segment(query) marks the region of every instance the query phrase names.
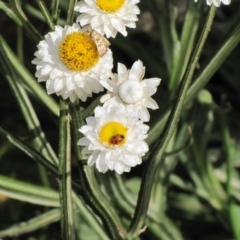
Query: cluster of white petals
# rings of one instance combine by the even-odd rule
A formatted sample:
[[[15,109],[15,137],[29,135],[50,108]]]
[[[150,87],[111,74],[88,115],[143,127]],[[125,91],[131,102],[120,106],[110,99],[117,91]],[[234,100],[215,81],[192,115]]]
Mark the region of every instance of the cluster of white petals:
[[[75,11],[82,13],[78,16],[77,21],[83,26],[90,25],[92,29],[98,32],[103,35],[106,35],[107,38],[116,36],[117,32],[120,32],[123,36],[127,36],[126,27],[131,28],[136,28],[136,21],[138,20],[137,15],[140,14],[140,10],[136,4],[139,3],[139,0],[127,0],[123,1],[123,5],[117,10],[112,12],[108,12],[105,10],[100,8],[97,0],[83,0],[79,2],[75,7]],[[106,4],[110,1],[106,1]]]
[[[78,98],[85,102],[87,97],[91,97],[93,93],[97,93],[104,90],[103,88],[99,81],[99,80],[108,79],[112,71],[113,63],[112,53],[109,48],[106,53],[97,63],[97,64],[90,69],[86,71],[74,71],[68,68],[62,61],[59,56],[59,46],[68,34],[76,32],[85,32],[80,28],[79,24],[76,23],[71,26],[66,25],[63,29],[60,25],[55,27],[55,31],[51,32],[46,35],[44,40],[40,41],[38,45],[38,49],[35,54],[35,59],[31,62],[37,65],[37,70],[35,74],[39,82],[45,81],[48,94],[52,94],[55,93],[62,96],[64,100],[68,98],[73,102]]]
[[[84,146],[82,153],[85,154],[91,154],[88,159],[88,165],[92,166],[95,164],[98,171],[104,173],[109,170],[115,171],[119,174],[130,171],[130,168],[142,163],[142,157],[148,150],[148,146],[144,140],[147,136],[147,132],[149,127],[139,120],[137,116],[133,112],[131,113],[127,112],[124,106],[116,106],[111,108],[103,107],[97,107],[94,112],[95,116],[89,117],[86,119],[87,125],[83,126],[80,130],[85,136],[78,141],[78,145]],[[112,124],[117,123],[123,126],[128,129],[125,136],[124,135],[125,140],[124,144],[120,145],[112,145],[104,143],[101,139],[101,129],[108,124]],[[111,133],[114,129],[114,125],[113,127],[110,126],[108,131]]]
[[[213,4],[217,7],[219,7],[221,3],[221,2],[225,5],[229,5],[231,2],[231,0],[206,0],[207,5],[209,5],[209,6]],[[196,2],[199,0],[194,0]]]
[[[118,74],[112,74],[111,80],[100,80],[101,84],[108,90],[107,94],[102,97],[100,101],[104,103],[104,106],[112,106],[125,105],[127,112],[135,112],[139,118],[143,121],[149,121],[150,117],[149,113],[147,108],[153,109],[157,109],[158,107],[157,103],[151,97],[155,92],[156,94],[157,87],[160,83],[161,79],[157,78],[144,79],[145,69],[142,62],[139,60],[135,62],[129,71],[124,64],[118,63]]]
[[[114,171],[119,174],[130,171],[131,167],[141,164],[142,158],[149,149],[145,141],[149,127],[143,123],[150,120],[150,115],[147,108],[153,109],[157,109],[159,105],[150,97],[157,92],[157,87],[160,83],[162,79],[156,78],[144,79],[145,72],[145,68],[140,60],[136,61],[129,71],[124,64],[118,63],[118,69],[116,74],[112,73],[113,64],[112,51],[108,48],[110,44],[105,37],[115,37],[118,31],[125,36],[127,35],[126,27],[132,28],[136,27],[137,16],[140,12],[137,6],[138,0],[82,0],[75,5],[75,11],[82,13],[76,20],[81,24],[75,23],[71,26],[56,26],[54,32],[49,32],[37,46],[38,50],[34,53],[35,57],[32,63],[36,65],[36,71],[35,75],[39,82],[46,82],[46,87],[48,94],[56,94],[64,99],[70,99],[71,103],[78,99],[84,101],[94,93],[98,93],[106,88],[107,92],[101,99],[102,107],[95,108],[94,115],[86,119],[87,124],[78,130],[85,135],[76,143],[82,147],[82,154],[89,154],[88,165],[95,165],[98,171],[104,173],[109,170]],[[83,30],[80,25],[84,26]]]

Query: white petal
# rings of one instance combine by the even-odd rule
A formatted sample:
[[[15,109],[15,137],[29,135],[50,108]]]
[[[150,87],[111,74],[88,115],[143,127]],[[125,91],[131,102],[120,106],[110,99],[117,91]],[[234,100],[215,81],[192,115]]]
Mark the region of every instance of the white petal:
[[[228,5],[231,3],[231,0],[222,0],[223,4]]]
[[[128,71],[125,65],[121,63],[118,63],[118,75],[120,82],[118,83],[122,83],[124,81],[128,79]]]
[[[117,87],[116,83],[115,83],[112,81],[108,79],[106,80],[100,80],[101,85],[109,91],[112,92],[117,92]]]
[[[96,118],[92,116],[91,116],[87,118],[86,119],[86,123],[91,126],[94,127],[96,126],[97,122],[96,123]]]
[[[159,78],[152,78],[148,79],[145,79],[144,82],[149,86],[153,88],[157,87],[160,83],[161,81],[161,79]]]
[[[125,36],[127,35],[125,28],[125,27],[122,20],[121,19],[111,18],[111,22],[113,27],[119,32]]]
[[[93,152],[91,151],[90,150],[89,152],[88,147],[84,147],[81,152],[81,154],[85,155],[90,154]]]
[[[144,103],[145,107],[149,108],[154,110],[159,108],[155,100],[149,97],[150,98],[146,98],[144,99]]]
[[[54,82],[54,88],[55,92],[58,92],[62,90],[64,86],[63,84],[63,80],[58,78],[56,78]]]
[[[79,140],[77,143],[77,145],[86,146],[88,146],[90,143],[89,139],[85,137],[84,137],[80,139]]]
[[[140,78],[141,80],[143,66],[142,62],[139,60],[135,62],[134,63],[129,73],[129,79],[139,81]]]
[[[124,155],[124,162],[125,164],[130,166],[133,167],[137,165],[141,164],[142,160],[141,162],[141,157],[140,157],[137,155],[126,155],[128,154]]]
[[[121,164],[118,162],[115,166],[115,170],[118,174],[122,174],[124,172],[125,168],[126,167],[122,164]]]
[[[148,145],[143,141],[135,141],[129,144],[128,145],[126,148],[129,152],[133,154],[140,155],[140,156],[144,153],[148,151]]]
[[[109,93],[104,95],[103,95],[100,100],[101,103],[103,103],[107,101],[111,98],[111,94]]]
[[[108,169],[108,167],[105,160],[104,155],[105,154],[99,154],[96,161],[96,168],[97,168],[99,172],[105,173]]]
[[[138,114],[139,118],[144,122],[145,122],[149,121],[150,117],[150,115],[148,111],[145,107],[143,107],[139,110]]]

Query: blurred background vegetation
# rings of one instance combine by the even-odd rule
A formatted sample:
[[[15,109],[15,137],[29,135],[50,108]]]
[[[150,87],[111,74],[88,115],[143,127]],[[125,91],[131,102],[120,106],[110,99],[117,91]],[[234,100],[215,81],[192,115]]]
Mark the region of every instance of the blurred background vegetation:
[[[217,71],[213,70],[210,80],[185,106],[175,134],[167,148],[165,158],[157,175],[153,188],[148,215],[146,222],[147,229],[140,235],[140,239],[181,240],[225,240],[240,239],[240,181],[239,177],[240,163],[240,46],[236,46]],[[155,126],[172,105],[183,68],[184,56],[179,55],[184,23],[189,25],[191,38],[185,50],[187,60],[194,45],[209,8],[203,0],[196,4],[191,0],[156,0],[146,1],[142,0],[139,4],[141,11],[136,29],[130,29],[126,39],[119,34],[116,38],[110,40],[114,58],[114,73],[118,62],[124,63],[129,69],[135,60],[140,59],[146,67],[146,78],[159,77],[162,81],[154,98],[158,102],[159,110],[150,112],[151,116],[150,127]],[[0,140],[0,239],[56,240],[60,239],[60,231],[58,193],[58,181],[23,152],[11,144],[5,137],[1,135]],[[0,34],[30,73],[34,76],[35,68],[31,63],[38,41],[29,34],[26,26],[17,25],[11,11],[16,3],[20,3],[21,9],[42,37],[50,31],[35,1],[20,1],[10,0],[0,2]],[[107,197],[111,201],[125,226],[129,224],[135,207],[142,174],[148,156],[145,156],[143,164],[132,169],[130,173],[118,177],[114,173],[96,174],[98,181]],[[33,135],[27,126],[18,103],[11,88],[2,64],[0,64],[0,80],[0,125],[29,145],[33,147]],[[215,52],[233,29],[240,21],[240,1],[233,0],[229,6],[222,6],[216,10],[214,22],[197,67],[193,81],[197,78]],[[27,85],[23,83],[38,117],[43,131],[56,153],[58,152],[58,117],[48,110]],[[105,235],[92,226],[87,213],[75,211],[75,226],[78,239],[88,240],[107,239]],[[64,25],[65,21],[68,1],[60,0],[58,24]],[[77,161],[73,154],[72,159],[72,170],[73,178],[78,179]],[[157,137],[151,131],[148,142],[152,150]],[[172,71],[180,62],[182,66],[174,79]],[[82,105],[84,109],[91,103],[92,98]],[[28,187],[36,189],[36,193],[26,191]],[[51,9],[50,1],[44,3]],[[15,69],[18,78],[23,78]],[[52,97],[58,102],[57,96]],[[40,84],[45,88],[45,83]]]

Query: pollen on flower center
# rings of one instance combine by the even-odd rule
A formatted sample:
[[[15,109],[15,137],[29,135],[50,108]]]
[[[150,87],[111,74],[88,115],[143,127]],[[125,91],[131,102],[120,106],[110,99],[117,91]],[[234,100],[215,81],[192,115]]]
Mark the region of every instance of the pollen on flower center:
[[[123,5],[125,1],[126,0],[97,0],[97,2],[96,2],[99,8],[104,11],[108,13],[112,13],[118,11]]]
[[[59,48],[59,56],[62,61],[65,65],[67,67],[71,70],[74,71],[86,71],[90,69],[99,61],[100,57],[97,47],[95,43],[88,33],[78,32],[74,32],[67,35],[64,40],[60,43]]]
[[[126,141],[128,128],[120,123],[118,122],[109,122],[103,126],[102,127],[99,132],[99,140],[105,145],[109,147],[119,146],[123,145]]]

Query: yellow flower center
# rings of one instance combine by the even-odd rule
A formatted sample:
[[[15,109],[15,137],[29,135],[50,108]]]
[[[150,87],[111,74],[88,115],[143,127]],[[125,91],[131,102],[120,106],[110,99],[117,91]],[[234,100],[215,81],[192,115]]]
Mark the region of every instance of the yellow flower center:
[[[126,0],[97,0],[96,2],[99,8],[105,12],[109,13],[113,13],[119,10],[123,5],[125,1]]]
[[[101,142],[105,145],[109,147],[119,146],[123,145],[126,141],[127,134],[128,128],[120,123],[118,122],[109,122],[102,127],[99,133],[99,138]]]
[[[98,55],[98,50],[96,45],[92,38],[91,38],[89,33],[78,32],[74,32],[67,35],[64,40],[60,43],[59,48],[59,56],[62,61],[70,70],[75,71],[86,71],[90,69],[99,61],[100,57],[99,53]]]

